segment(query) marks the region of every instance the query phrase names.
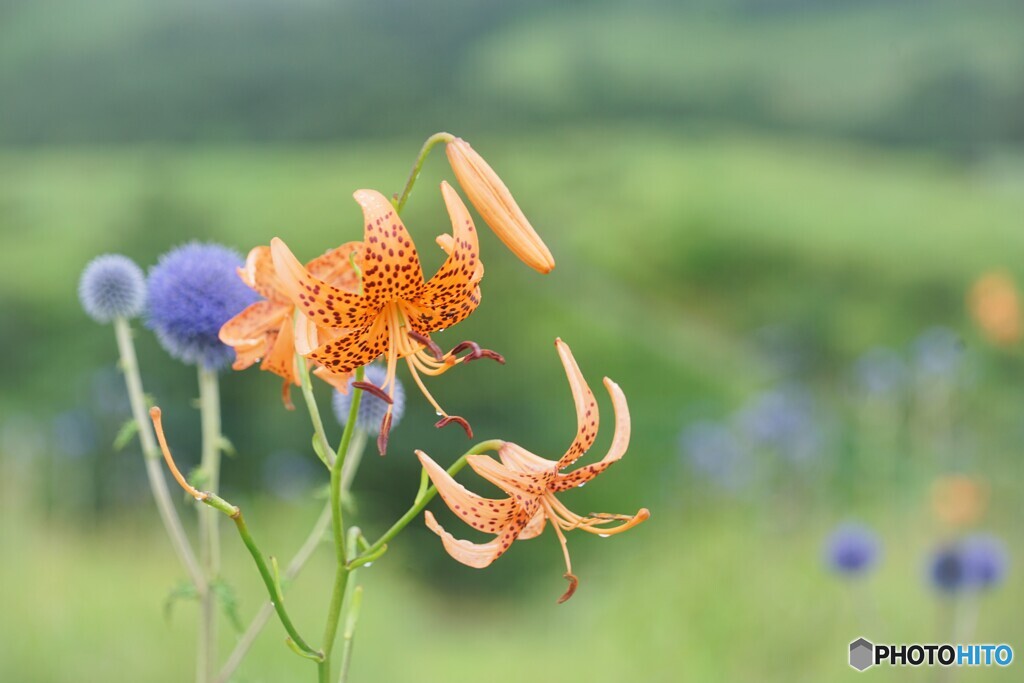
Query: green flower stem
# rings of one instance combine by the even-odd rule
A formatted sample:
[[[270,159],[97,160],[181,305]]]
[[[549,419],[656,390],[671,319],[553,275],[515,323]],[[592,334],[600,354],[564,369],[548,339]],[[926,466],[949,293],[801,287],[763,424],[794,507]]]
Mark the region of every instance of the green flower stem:
[[[359,556],[349,562],[350,567],[357,567],[363,565],[379,556],[386,548],[387,544],[392,540],[415,518],[437,494],[436,486],[430,486],[429,488],[419,493],[410,509],[385,533]],[[477,444],[458,459],[446,472],[451,476],[457,474],[466,464],[468,456],[496,450],[504,443],[500,440],[489,440]]]
[[[202,453],[200,466],[204,479],[204,488],[215,495],[219,488],[220,453],[221,447],[221,421],[218,377],[216,371],[200,366],[198,372],[199,398],[202,433]],[[216,646],[217,636],[216,620],[217,612],[216,596],[209,589],[201,593],[201,614],[197,658],[197,681],[204,683],[211,679],[216,670],[217,650]],[[220,551],[218,518],[212,509],[199,508],[200,556],[208,583],[212,582],[220,573]]]
[[[186,535],[169,493],[161,463],[162,458],[147,411],[146,401],[129,322],[120,316],[113,321],[119,352],[121,369],[124,374],[133,417],[136,424],[143,453],[148,481],[162,522],[177,556],[200,596],[207,591],[206,579]]]
[[[305,358],[297,354],[296,359],[299,369],[300,385],[311,421],[313,426],[315,435],[325,459],[325,464],[329,469],[336,458],[335,451],[331,448],[316,401],[308,368]]]
[[[227,683],[237,669],[274,612],[275,608],[274,602],[268,600],[262,606],[238,642],[218,674],[216,683]],[[332,519],[330,505],[325,503],[324,508],[310,533],[287,567],[282,577],[284,581],[290,581],[296,578],[322,541]]]
[[[332,462],[330,482],[330,502],[332,510],[332,528],[336,557],[336,571],[332,596],[323,638],[323,647],[324,659],[320,662],[319,675],[321,683],[329,683],[332,663],[330,659],[337,633],[338,625],[350,571],[347,565],[347,553],[344,535],[344,525],[341,501],[341,483],[345,457],[349,449],[363,392],[354,386],[349,414],[338,451]],[[355,382],[363,381],[364,371],[361,367],[355,371]],[[308,374],[302,381],[308,383]],[[315,406],[311,406],[310,410],[315,410]]]
[[[420,174],[424,163],[432,148],[439,143],[447,143],[453,140],[454,136],[446,132],[439,132],[431,136],[426,140],[415,161],[404,189],[400,197],[393,201],[393,205],[398,213],[401,213],[410,195],[414,185]]]
[[[322,658],[323,654],[309,646],[299,634],[285,608],[283,594],[281,593],[279,581],[271,570],[251,535],[245,522],[240,508],[228,502],[211,492],[203,491],[198,493],[197,500],[212,508],[210,512],[218,511],[224,513],[234,521],[240,537],[252,556],[270,597],[273,606],[290,639],[290,645],[304,656],[319,662]]]
[[[348,676],[354,642],[354,635],[360,612],[363,591],[362,586],[356,585],[356,570],[352,569],[349,573],[349,579],[344,604],[344,626],[342,636],[342,645],[339,683],[346,683]],[[348,555],[352,558],[358,551],[361,533],[358,527],[353,526],[348,530],[347,541]]]

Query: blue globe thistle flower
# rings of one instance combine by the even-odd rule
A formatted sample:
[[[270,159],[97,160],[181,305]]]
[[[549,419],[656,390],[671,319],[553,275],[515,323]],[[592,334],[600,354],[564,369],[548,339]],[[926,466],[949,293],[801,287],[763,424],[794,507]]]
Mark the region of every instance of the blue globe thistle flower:
[[[749,454],[731,429],[719,423],[706,420],[700,420],[686,426],[680,435],[679,442],[680,449],[696,472],[714,482],[722,488],[733,491],[743,488],[750,480],[750,467]]]
[[[1004,543],[994,536],[982,534],[976,534],[963,539],[960,548],[969,583],[972,588],[983,589],[991,588],[1001,583],[1005,577],[1008,566],[1008,554]]]
[[[95,258],[87,264],[79,280],[78,292],[81,303],[86,313],[95,321],[101,323],[108,323],[119,317],[128,318],[136,317],[142,312],[146,295],[146,283],[144,274],[140,267],[127,257],[117,254],[106,254]]]
[[[879,538],[872,530],[862,525],[848,523],[837,527],[828,538],[825,545],[825,558],[829,567],[838,573],[849,576],[861,575],[872,569],[880,558],[881,544]]]
[[[160,343],[170,355],[188,364],[202,365],[208,369],[219,369],[233,360],[235,352],[219,340],[218,335],[221,326],[260,297],[240,280],[236,269],[244,264],[242,256],[234,250],[220,245],[193,242],[177,248],[163,255],[149,274],[147,299],[148,325],[155,333]]]
[[[894,350],[884,347],[876,347],[869,350],[859,357],[853,366],[853,379],[857,388],[866,395],[870,397],[879,397],[895,395],[901,390],[906,380],[907,374],[905,364],[901,356]]]
[[[928,379],[951,380],[956,377],[962,366],[965,352],[964,345],[959,335],[953,330],[943,327],[934,327],[921,334],[915,341],[913,345],[914,358],[917,371],[922,378]]]
[[[819,452],[822,435],[815,412],[813,400],[808,392],[798,387],[789,387],[764,392],[754,397],[736,416],[739,428],[755,446],[773,451],[794,462],[807,461]]]
[[[928,577],[934,587],[941,592],[949,594],[957,593],[967,588],[970,584],[969,571],[961,547],[956,543],[942,546],[935,550],[930,560],[928,568]]]
[[[388,405],[386,401],[367,392],[363,392],[356,418],[356,426],[369,433],[379,433]],[[346,423],[351,409],[353,377],[348,383],[348,393],[344,394],[337,390],[334,391],[332,404],[336,418],[343,427]],[[396,427],[403,416],[405,401],[404,388],[396,376],[394,389],[391,428]],[[386,368],[376,365],[365,366],[364,380],[379,387],[384,383],[386,376]]]

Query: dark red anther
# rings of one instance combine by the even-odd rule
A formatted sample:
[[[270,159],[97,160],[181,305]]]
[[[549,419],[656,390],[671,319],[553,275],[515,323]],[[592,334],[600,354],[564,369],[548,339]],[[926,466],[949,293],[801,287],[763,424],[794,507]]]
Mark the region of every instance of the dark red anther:
[[[377,397],[389,404],[393,403],[392,398],[379,387],[369,382],[361,381],[357,382],[353,382],[352,387],[360,389]]]
[[[569,582],[568,590],[557,600],[557,604],[562,604],[571,598],[577,590],[579,582],[576,576],[568,572],[563,575]]]
[[[382,421],[381,428],[377,441],[378,448],[380,456],[384,456],[386,452],[392,420],[392,414],[390,409],[385,415]]]
[[[447,416],[435,423],[435,428],[442,428],[451,423],[455,423],[462,427],[466,433],[468,438],[472,438],[473,434],[472,430],[468,422],[464,418],[457,416]]]
[[[470,353],[463,358],[463,362],[470,362],[482,358],[488,358],[496,361],[501,364],[505,364],[505,360],[502,355],[488,349],[482,349],[476,342],[470,341],[463,341],[452,349],[451,354],[455,355],[466,349],[471,349]]]
[[[487,358],[495,361],[503,365],[505,364],[505,360],[503,356],[497,352],[487,349],[481,349],[478,355],[474,355],[466,358],[466,363],[480,358]]]
[[[427,336],[413,330],[411,330],[406,333],[410,338],[426,347],[434,357],[439,362],[444,360],[444,355],[440,347],[431,339]]]

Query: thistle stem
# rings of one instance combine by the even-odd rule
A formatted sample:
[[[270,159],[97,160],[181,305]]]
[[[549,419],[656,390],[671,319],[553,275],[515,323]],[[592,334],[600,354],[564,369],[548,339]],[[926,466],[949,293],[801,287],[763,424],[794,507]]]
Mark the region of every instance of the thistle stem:
[[[137,426],[149,484],[162,522],[176,555],[200,595],[207,591],[207,582],[185,533],[179,516],[173,504],[160,463],[161,456],[147,412],[146,400],[129,322],[120,316],[113,321],[120,357],[120,365],[125,378],[133,418]]]
[[[219,672],[216,683],[226,683],[237,669],[276,609],[272,600],[264,602]],[[322,541],[332,519],[330,505],[326,504],[310,533],[287,567],[282,577],[283,581],[290,581],[296,578]]]
[[[454,136],[446,132],[438,132],[428,138],[422,147],[415,161],[403,191],[401,195],[392,202],[397,212],[401,213],[410,195],[414,185],[420,174],[426,158],[435,145],[442,142],[447,143],[454,140]]]
[[[378,556],[388,543],[392,540],[415,518],[437,494],[436,486],[432,486],[419,493],[408,511],[386,532],[374,543],[367,548],[362,554],[350,561],[350,567],[357,567]],[[447,472],[450,476],[454,476],[465,466],[468,456],[499,449],[503,442],[499,440],[488,440],[475,445],[448,468]]]
[[[198,372],[199,398],[202,433],[202,453],[200,467],[204,476],[204,488],[215,495],[219,489],[221,434],[221,420],[218,376],[215,371],[200,365]],[[216,597],[210,589],[200,594],[201,612],[197,658],[197,681],[205,682],[211,679],[216,668],[217,650]],[[201,561],[207,578],[207,585],[217,577],[220,571],[220,550],[218,520],[214,510],[204,507],[199,509]]]

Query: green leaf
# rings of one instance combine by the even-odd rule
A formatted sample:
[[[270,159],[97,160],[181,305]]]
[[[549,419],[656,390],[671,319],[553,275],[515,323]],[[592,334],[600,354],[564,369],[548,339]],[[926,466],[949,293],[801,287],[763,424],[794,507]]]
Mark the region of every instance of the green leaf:
[[[322,462],[330,468],[330,465],[327,456],[317,435],[314,433],[312,437],[312,445],[313,449]]]
[[[221,452],[230,457],[234,457],[237,455],[237,451],[230,440],[225,435],[221,435],[218,440],[218,447]]]
[[[235,629],[237,633],[242,633],[244,629],[238,611],[238,605],[236,592],[232,586],[222,579],[217,579],[210,584],[214,596],[217,600],[227,618]]]
[[[122,451],[139,431],[139,424],[133,419],[129,419],[120,428],[113,442],[113,447],[115,451]]]
[[[198,592],[193,584],[187,580],[182,582],[171,588],[164,602],[164,613],[165,619],[170,620],[175,603],[181,600],[198,600],[199,596]]]

